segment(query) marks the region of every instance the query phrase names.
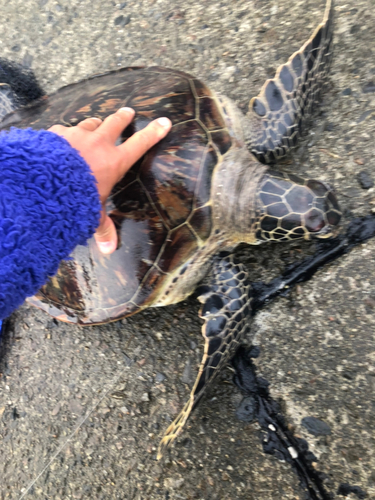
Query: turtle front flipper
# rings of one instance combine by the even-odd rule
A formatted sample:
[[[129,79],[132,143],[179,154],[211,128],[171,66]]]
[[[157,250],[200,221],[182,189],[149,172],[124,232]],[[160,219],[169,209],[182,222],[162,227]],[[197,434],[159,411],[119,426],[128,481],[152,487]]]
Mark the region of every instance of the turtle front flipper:
[[[333,22],[333,0],[327,0],[324,18],[307,42],[289,58],[288,62],[279,67],[274,78],[266,81],[258,96],[251,99],[249,106],[248,121],[249,130],[245,132],[249,149],[262,163],[270,163],[286,155],[295,146],[303,130],[304,124],[320,94],[326,80],[332,54]]]
[[[203,303],[199,316],[205,321],[202,328],[202,333],[205,340],[204,353],[196,380],[188,401],[178,416],[168,428],[159,446],[158,453],[158,460],[162,457],[165,451],[173,442],[181,432],[190,414],[206,389],[214,379],[216,375],[232,356],[243,338],[247,330],[251,312],[251,288],[246,271],[242,264],[236,261],[233,255],[224,252],[215,258],[211,280],[208,286],[201,287],[203,294],[197,298]]]

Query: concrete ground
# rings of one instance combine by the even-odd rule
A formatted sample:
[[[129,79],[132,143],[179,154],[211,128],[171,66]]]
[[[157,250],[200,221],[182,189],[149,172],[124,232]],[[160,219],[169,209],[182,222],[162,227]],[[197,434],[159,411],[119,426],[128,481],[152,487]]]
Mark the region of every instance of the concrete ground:
[[[306,498],[289,465],[263,453],[258,424],[239,421],[235,413],[243,397],[231,382],[232,372],[227,369],[200,405],[170,455],[158,463],[154,455],[161,434],[184,403],[203,347],[195,298],[162,310],[151,310],[117,323],[84,329],[57,322],[27,305],[14,314],[2,343],[0,369],[0,499],[203,499],[289,500]],[[158,64],[190,71],[235,100],[243,111],[262,84],[292,52],[300,47],[323,15],[322,1],[206,0],[131,0],[121,3],[92,0],[8,0],[1,4],[0,55],[30,65],[48,93],[88,75],[124,66]],[[319,461],[315,468],[325,473],[325,488],[339,499],[338,488],[343,482],[359,488],[345,498],[375,498],[375,339],[374,335],[375,281],[375,241],[370,241],[318,273],[310,282],[298,286],[287,298],[279,298],[255,317],[249,341],[261,346],[261,355],[256,361],[259,373],[269,381],[272,396],[280,401],[290,427],[307,441]],[[335,183],[346,220],[375,210],[375,189],[362,187],[357,174],[375,179],[375,7],[374,0],[341,0],[336,2],[335,54],[330,85],[322,107],[301,147],[283,169]],[[284,266],[312,250],[309,244],[255,247],[241,252],[254,280],[270,278],[280,273]],[[314,436],[300,422],[305,417],[315,417],[327,423],[329,434]]]

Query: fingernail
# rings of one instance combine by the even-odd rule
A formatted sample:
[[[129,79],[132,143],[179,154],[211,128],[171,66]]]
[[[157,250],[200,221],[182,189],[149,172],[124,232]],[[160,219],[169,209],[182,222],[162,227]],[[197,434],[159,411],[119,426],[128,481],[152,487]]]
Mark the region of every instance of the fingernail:
[[[104,254],[109,254],[113,252],[116,248],[114,243],[111,241],[107,241],[109,242],[97,242],[97,245],[100,251]]]
[[[170,128],[172,124],[170,120],[166,117],[161,117],[156,120],[158,124],[162,126],[163,128],[168,129]]]
[[[119,109],[119,111],[123,111],[127,113],[134,114],[135,112],[132,108],[128,107],[123,107]]]
[[[102,122],[102,119],[101,119],[97,117],[91,117],[90,119],[96,120],[100,122]]]

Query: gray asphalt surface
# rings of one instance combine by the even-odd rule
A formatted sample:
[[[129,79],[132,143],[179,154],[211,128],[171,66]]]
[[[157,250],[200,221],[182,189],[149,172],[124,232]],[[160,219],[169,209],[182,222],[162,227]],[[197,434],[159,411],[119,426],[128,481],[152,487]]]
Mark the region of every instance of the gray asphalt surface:
[[[0,370],[0,499],[8,499],[232,499],[304,499],[304,495],[289,465],[263,453],[258,424],[240,422],[234,414],[243,397],[231,383],[232,371],[226,370],[197,410],[170,455],[160,462],[155,461],[156,447],[164,429],[184,404],[202,351],[197,302],[193,299],[162,310],[151,310],[117,323],[84,329],[56,322],[45,314],[25,305],[15,314],[2,347]],[[86,76],[123,66],[159,64],[191,72],[234,99],[243,111],[268,76],[302,44],[322,17],[324,5],[315,1],[188,0],[150,0],[122,2],[29,0],[4,0],[1,7],[0,55],[30,65],[48,93]],[[299,285],[287,298],[278,299],[256,316],[249,341],[261,346],[261,355],[256,361],[259,373],[269,381],[273,397],[280,400],[290,428],[306,440],[319,460],[315,467],[326,474],[325,487],[335,495],[341,483],[356,485],[371,499],[375,499],[375,340],[374,336],[375,280],[374,241],[370,241],[318,273],[309,283]],[[347,219],[375,210],[375,188],[363,189],[356,176],[363,170],[375,181],[374,139],[375,129],[375,4],[373,0],[339,0],[336,7],[335,53],[330,88],[305,140],[283,169],[334,183]],[[286,264],[311,251],[311,245],[292,244],[242,250],[242,259],[250,267],[252,279],[268,279],[280,273]],[[301,423],[302,418],[314,416],[329,425],[330,435],[313,436]],[[345,498],[361,498],[359,489]]]

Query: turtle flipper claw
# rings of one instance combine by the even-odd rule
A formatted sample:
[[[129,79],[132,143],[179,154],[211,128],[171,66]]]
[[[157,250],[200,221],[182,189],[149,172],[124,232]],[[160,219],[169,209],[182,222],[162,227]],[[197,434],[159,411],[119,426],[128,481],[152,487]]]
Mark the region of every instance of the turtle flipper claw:
[[[204,301],[200,314],[204,321],[202,332],[205,342],[204,353],[196,380],[188,401],[178,416],[168,428],[159,446],[157,458],[161,458],[166,450],[182,431],[187,420],[206,389],[212,382],[217,374],[233,355],[248,329],[251,312],[251,287],[244,266],[236,261],[233,255],[226,254],[216,257],[208,290],[199,300]]]
[[[161,441],[158,448],[157,459],[160,460],[164,456],[165,452],[172,444],[182,431],[184,426],[186,422],[189,417],[193,407],[194,402],[190,396],[189,401],[188,401],[178,416],[167,429],[164,436]]]

